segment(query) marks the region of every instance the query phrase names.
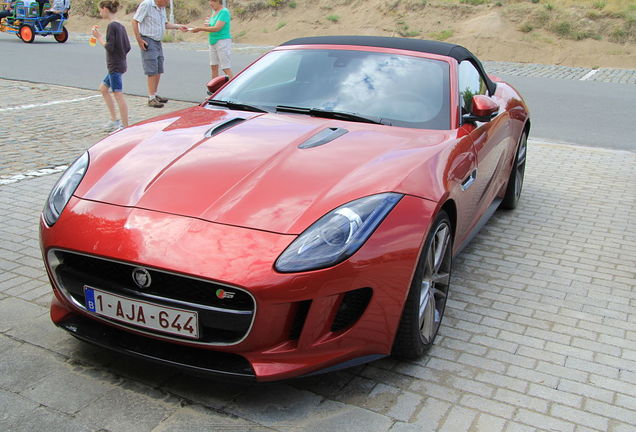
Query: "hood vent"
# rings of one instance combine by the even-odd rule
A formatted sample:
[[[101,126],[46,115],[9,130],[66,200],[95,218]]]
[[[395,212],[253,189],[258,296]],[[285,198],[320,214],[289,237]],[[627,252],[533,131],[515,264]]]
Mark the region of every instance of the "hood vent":
[[[339,128],[326,128],[304,142],[299,145],[298,148],[303,149],[311,148],[323,145],[330,142],[343,135],[349,132],[347,129]]]
[[[247,119],[237,117],[224,122],[217,125],[208,130],[205,134],[205,137],[212,137],[217,135],[223,131],[237,124],[241,123]]]

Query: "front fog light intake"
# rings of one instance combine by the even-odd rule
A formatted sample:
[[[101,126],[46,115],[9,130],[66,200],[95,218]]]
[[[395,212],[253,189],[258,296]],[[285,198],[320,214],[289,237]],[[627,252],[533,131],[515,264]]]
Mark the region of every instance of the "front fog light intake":
[[[337,208],[326,214],[304,231],[278,258],[275,265],[277,271],[286,273],[313,270],[332,266],[348,258],[360,248],[399,201],[403,195],[396,193],[383,193],[358,199]]]
[[[88,167],[89,161],[89,157],[88,152],[86,152],[74,161],[71,165],[62,175],[53,188],[46,202],[43,212],[43,216],[48,226],[52,226],[58,219],[63,210],[80,183]]]

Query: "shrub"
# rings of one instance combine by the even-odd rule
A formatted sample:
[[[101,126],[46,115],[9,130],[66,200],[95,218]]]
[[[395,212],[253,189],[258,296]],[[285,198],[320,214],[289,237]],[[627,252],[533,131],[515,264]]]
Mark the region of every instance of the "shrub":
[[[595,1],[592,6],[593,8],[601,10],[602,9],[607,5],[606,1],[602,0],[598,1]]]
[[[553,25],[552,31],[558,35],[562,37],[569,37],[572,33],[572,26],[569,22],[563,21],[561,21]]]
[[[610,41],[617,43],[626,43],[628,40],[628,35],[627,31],[624,30],[626,29],[616,27],[612,30],[609,36]]]
[[[339,21],[340,17],[337,15],[333,15],[333,14],[326,17],[327,20],[333,22],[333,23],[337,23]]]
[[[531,23],[523,23],[519,29],[519,30],[525,33],[528,33],[535,29],[534,28]]]

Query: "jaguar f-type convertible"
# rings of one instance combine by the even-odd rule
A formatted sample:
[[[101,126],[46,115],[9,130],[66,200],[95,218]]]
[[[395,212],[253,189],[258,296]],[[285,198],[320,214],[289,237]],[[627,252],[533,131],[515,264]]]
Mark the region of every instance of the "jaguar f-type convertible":
[[[462,46],[432,41],[380,37],[336,36],[293,39],[265,54],[231,80],[219,76],[208,83],[209,97],[200,105],[147,120],[109,135],[72,163],[51,191],[40,219],[41,249],[54,294],[50,312],[53,322],[77,338],[109,349],[201,373],[246,380],[271,381],[337,370],[391,355],[407,359],[419,358],[432,346],[441,323],[450,289],[452,261],[497,208],[512,209],[518,204],[523,181],[530,120],[524,100],[510,85],[486,73],[480,61]]]

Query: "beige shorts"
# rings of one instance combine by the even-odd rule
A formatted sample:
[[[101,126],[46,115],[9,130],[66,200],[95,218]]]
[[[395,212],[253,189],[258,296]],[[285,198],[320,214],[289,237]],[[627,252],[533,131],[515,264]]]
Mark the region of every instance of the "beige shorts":
[[[214,44],[209,46],[210,66],[219,65],[221,69],[231,69],[232,39],[221,39]]]

